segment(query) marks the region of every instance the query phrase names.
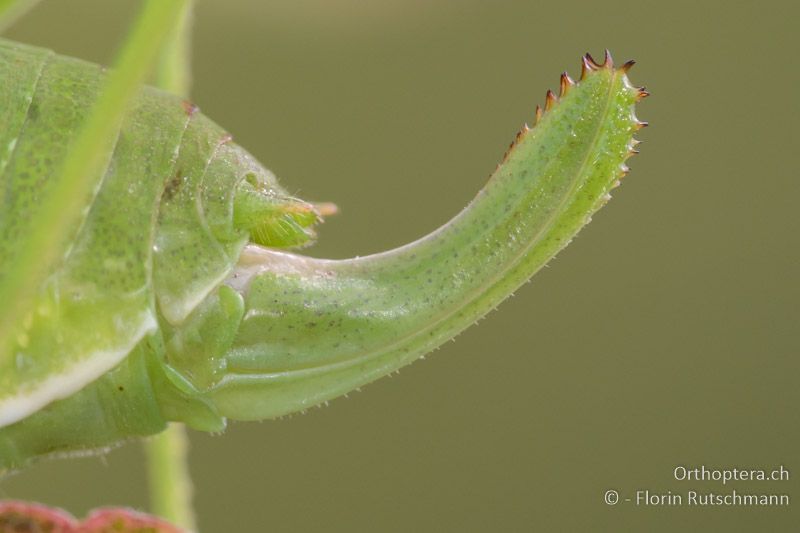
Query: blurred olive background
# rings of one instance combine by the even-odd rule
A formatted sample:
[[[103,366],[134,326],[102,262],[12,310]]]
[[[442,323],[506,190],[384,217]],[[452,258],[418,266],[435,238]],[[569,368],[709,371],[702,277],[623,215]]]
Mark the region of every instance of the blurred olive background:
[[[289,189],[308,199],[337,201],[342,213],[324,225],[313,255],[339,257],[376,252],[419,237],[449,219],[478,191],[517,131],[565,69],[577,78],[581,54],[610,48],[618,62],[636,58],[631,80],[654,93],[637,110],[652,125],[638,136],[644,143],[615,199],[566,251],[489,317],[422,362],[321,409],[280,421],[232,424],[224,437],[193,433],[191,456],[200,526],[205,531],[797,531],[800,466],[798,300],[798,118],[797,3],[787,2],[726,2],[394,0],[200,1],[196,12],[193,99],[279,176]],[[147,507],[141,447],[134,442],[102,458],[48,461],[0,483],[0,497],[36,499],[81,514],[93,506],[113,504]],[[8,33],[9,37],[108,64],[138,6],[133,1],[47,0]],[[637,489],[684,494],[689,490],[725,492],[789,493],[794,500],[788,508],[648,508],[602,502],[607,488],[633,498]],[[671,476],[675,466],[770,467],[783,464],[795,477],[785,482],[677,482]]]

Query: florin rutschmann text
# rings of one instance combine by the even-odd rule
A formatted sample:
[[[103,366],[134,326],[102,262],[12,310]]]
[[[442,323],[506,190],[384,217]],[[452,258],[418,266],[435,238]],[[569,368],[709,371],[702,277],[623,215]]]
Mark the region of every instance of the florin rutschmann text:
[[[652,488],[638,488],[627,494],[613,489],[605,490],[603,501],[611,507],[620,503],[645,507],[676,507],[680,506],[697,507],[715,506],[720,507],[787,507],[790,503],[790,495],[784,490],[776,490],[779,486],[774,484],[768,491],[765,484],[756,488],[752,482],[786,482],[790,480],[790,472],[783,464],[772,468],[709,468],[703,465],[697,466],[678,465],[673,469],[672,476],[675,481],[696,483],[704,488],[694,486],[685,490],[660,490]],[[710,490],[706,488],[709,482],[722,485],[722,489]],[[726,486],[734,482],[738,482],[736,488]],[[747,489],[743,488],[741,484],[747,484]]]

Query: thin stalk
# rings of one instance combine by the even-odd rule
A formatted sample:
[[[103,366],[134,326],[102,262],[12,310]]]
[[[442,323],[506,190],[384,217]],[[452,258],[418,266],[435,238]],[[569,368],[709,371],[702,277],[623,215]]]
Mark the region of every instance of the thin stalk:
[[[188,97],[191,89],[191,29],[194,0],[187,0],[184,4],[184,8],[176,25],[168,40],[165,44],[158,58],[155,70],[155,85],[163,89],[183,97]]]
[[[184,424],[171,422],[165,431],[145,441],[145,445],[151,505],[151,511],[178,526],[191,531],[196,531],[196,521],[192,504],[193,488],[188,466],[188,448],[189,442]]]
[[[185,529],[196,531],[196,520],[192,502],[193,490],[188,460],[189,441],[185,426],[179,423],[171,423],[164,432],[146,441],[144,446],[148,470],[149,488],[152,512]],[[155,70],[155,83],[158,87],[184,97],[188,97],[191,83],[190,51],[191,47],[191,24],[193,0],[188,0],[184,4],[180,17],[162,48]]]
[[[36,5],[38,4],[40,0],[0,0],[0,33],[4,32]]]

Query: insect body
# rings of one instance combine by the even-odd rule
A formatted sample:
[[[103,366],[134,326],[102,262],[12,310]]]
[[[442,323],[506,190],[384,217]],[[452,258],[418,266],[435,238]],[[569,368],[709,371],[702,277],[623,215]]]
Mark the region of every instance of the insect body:
[[[0,359],[0,468],[16,468],[38,456],[103,448],[130,437],[157,433],[172,419],[209,432],[224,429],[226,418],[249,420],[275,417],[310,407],[392,372],[446,341],[494,307],[560,250],[603,203],[626,170],[623,162],[633,153],[633,133],[643,125],[633,116],[633,106],[645,93],[627,83],[629,63],[615,69],[609,55],[602,66],[584,58],[582,79],[576,84],[563,74],[560,103],[551,92],[533,130],[525,127],[479,196],[449,223],[416,242],[382,254],[340,261],[314,259],[279,250],[309,244],[320,216],[316,206],[293,197],[228,134],[184,101],[155,89],[144,88],[125,119],[107,155],[106,172],[86,206],[86,215],[60,251],[62,260],[41,282],[35,306]],[[14,246],[36,222],[37,200],[54,184],[57,168],[99,91],[104,74],[100,67],[15,43],[0,40],[0,150],[0,272],[14,260]]]

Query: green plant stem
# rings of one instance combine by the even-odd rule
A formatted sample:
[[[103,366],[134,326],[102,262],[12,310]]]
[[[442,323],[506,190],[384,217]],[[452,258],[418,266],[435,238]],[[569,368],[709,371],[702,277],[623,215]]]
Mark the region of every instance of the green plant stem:
[[[191,82],[191,29],[194,0],[187,0],[174,29],[164,46],[158,58],[155,70],[155,84],[159,87],[180,96],[189,97]]]
[[[185,427],[179,423],[171,423],[165,431],[144,442],[147,461],[150,497],[152,512],[187,530],[196,531],[196,526],[192,502],[193,488],[188,467],[188,438]]]
[[[147,464],[151,507],[152,512],[185,529],[196,531],[196,520],[192,502],[193,490],[188,461],[188,453],[189,441],[185,426],[179,423],[171,423],[164,432],[146,441],[144,445]],[[188,0],[184,4],[181,14],[159,56],[155,71],[155,85],[180,96],[188,97],[191,81],[190,55],[191,45],[191,23],[193,0]]]
[[[20,18],[25,15],[28,11],[38,4],[40,0],[0,0],[0,33],[2,33],[16,22]]]

